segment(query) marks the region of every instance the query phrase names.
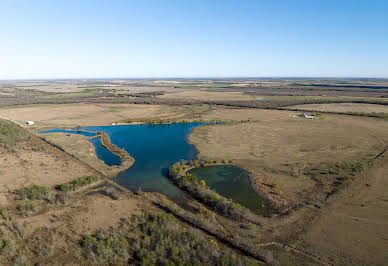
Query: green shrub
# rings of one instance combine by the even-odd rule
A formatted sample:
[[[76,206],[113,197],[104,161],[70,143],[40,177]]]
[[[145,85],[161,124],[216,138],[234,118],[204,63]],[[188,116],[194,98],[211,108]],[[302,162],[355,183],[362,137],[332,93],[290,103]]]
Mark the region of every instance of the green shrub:
[[[67,183],[63,183],[59,185],[58,188],[60,191],[67,191],[71,189],[71,186]]]
[[[138,229],[144,236],[138,238],[134,246],[138,247],[133,256],[134,259],[133,264],[142,265],[241,265],[255,265],[254,262],[244,257],[237,257],[234,253],[224,249],[221,249],[219,243],[214,239],[205,237],[204,235],[190,228],[182,227],[176,219],[171,215],[167,215],[160,213],[151,213],[138,217],[140,221]]]
[[[110,263],[116,263],[122,261],[127,261],[129,257],[129,245],[127,240],[123,237],[115,234],[111,232],[100,232],[93,236],[89,235],[83,239],[81,244],[84,250],[84,255],[88,258],[93,260],[106,261]]]
[[[84,177],[78,178],[74,180],[70,183],[63,183],[57,186],[57,189],[61,191],[65,191],[74,190],[72,191],[79,189],[79,188],[90,184],[96,181],[98,177],[94,176],[86,176]]]
[[[38,205],[34,202],[27,201],[25,202],[19,203],[16,207],[17,210],[19,215],[23,217],[27,217],[32,215],[36,213],[38,210]]]
[[[26,187],[15,191],[17,195],[21,197],[21,199],[38,200],[46,200],[50,198],[50,192],[48,188],[40,185],[31,185],[33,186]]]
[[[0,120],[0,145],[8,149],[11,149],[14,145],[15,143],[28,140],[32,137],[23,130],[23,129],[16,125],[10,122]]]
[[[9,219],[9,215],[7,210],[3,208],[1,209],[0,210],[0,219],[4,219],[7,220]]]
[[[10,239],[6,239],[1,241],[2,242],[1,249],[0,253],[5,256],[12,256],[16,250],[17,248],[17,246],[14,240]]]

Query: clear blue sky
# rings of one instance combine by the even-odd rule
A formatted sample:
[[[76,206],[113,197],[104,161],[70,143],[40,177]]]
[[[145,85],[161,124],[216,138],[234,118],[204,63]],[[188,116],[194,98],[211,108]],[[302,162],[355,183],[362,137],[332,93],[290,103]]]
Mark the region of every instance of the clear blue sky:
[[[29,78],[75,78],[144,77],[248,77],[284,76],[365,77],[388,77],[388,1],[326,0],[285,1],[275,0],[230,1],[226,0],[126,1],[71,0],[55,1],[35,1],[0,0],[0,79]]]

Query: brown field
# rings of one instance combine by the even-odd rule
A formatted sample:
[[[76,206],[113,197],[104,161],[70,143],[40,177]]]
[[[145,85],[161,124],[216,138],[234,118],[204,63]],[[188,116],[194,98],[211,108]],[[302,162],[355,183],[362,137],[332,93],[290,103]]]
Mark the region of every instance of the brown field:
[[[211,159],[235,159],[244,167],[254,171],[281,185],[285,191],[293,194],[302,191],[307,187],[314,184],[310,179],[302,174],[303,168],[324,162],[355,161],[375,155],[380,151],[380,147],[388,142],[388,130],[386,122],[356,117],[347,117],[336,115],[325,115],[325,120],[310,120],[293,117],[296,113],[288,111],[262,110],[228,109],[222,109],[207,115],[212,118],[241,120],[252,119],[261,121],[257,123],[247,123],[232,125],[223,125],[195,128],[190,136],[190,141],[198,147],[200,158]],[[298,179],[289,175],[294,172],[299,176]]]
[[[324,120],[309,120],[295,117],[295,113],[290,111],[256,110],[221,108],[209,113],[206,117],[222,119],[245,120],[260,120],[257,122],[210,126],[195,128],[189,137],[190,142],[196,145],[201,159],[235,159],[238,164],[264,177],[264,183],[275,183],[294,204],[325,205],[326,194],[333,188],[327,167],[336,162],[353,162],[371,160],[381,152],[388,144],[388,125],[386,121],[369,118],[324,114]],[[307,250],[328,262],[339,264],[367,265],[386,262],[387,236],[388,230],[384,211],[387,207],[386,179],[387,159],[368,171],[347,190],[330,199],[327,208],[324,208],[321,216],[310,208],[300,208],[293,214],[269,222],[278,235],[284,237],[294,230],[305,232],[300,249]],[[310,230],[309,224],[315,219]],[[285,261],[290,264],[291,259]]]
[[[36,137],[32,137],[29,141],[17,143],[13,152],[0,147],[0,206],[5,206],[8,204],[9,192],[19,188],[33,184],[39,184],[51,187],[58,184],[71,181],[79,177],[87,175],[96,174],[96,171],[86,166],[66,153],[60,151]]]
[[[386,178],[388,171],[388,162],[386,157],[378,166],[362,176],[341,194],[331,200],[327,207],[323,211],[321,216],[301,239],[310,245],[319,254],[336,265],[354,264],[365,265],[385,265],[388,260],[387,248],[388,230],[388,214],[386,210],[388,209],[388,179]]]
[[[296,109],[310,111],[314,111],[335,112],[339,112],[344,113],[348,112],[363,113],[388,113],[388,106],[386,105],[369,104],[351,103],[334,103],[330,104],[310,104],[291,106],[288,108],[292,109]]]
[[[7,89],[15,89],[34,90],[46,92],[75,92],[82,91],[83,89],[80,85],[79,83],[65,82],[46,82],[33,81],[29,82],[12,82],[6,83],[2,85],[2,88]]]
[[[197,90],[193,91],[188,91],[172,93],[165,94],[157,97],[168,99],[175,99],[190,100],[213,101],[235,101],[240,100],[244,101],[255,100],[255,97],[241,92],[212,92],[206,91]]]
[[[168,106],[146,105],[124,104],[64,104],[62,105],[39,105],[3,108],[0,109],[0,117],[22,124],[29,120],[33,120],[36,127],[71,127],[79,125],[83,126],[106,125],[110,125],[111,123],[126,119],[142,119],[150,117],[157,117],[174,115]]]
[[[44,214],[18,220],[26,225],[25,229],[27,233],[32,233],[37,229],[44,226],[60,228],[72,225],[72,229],[76,231],[77,234],[83,234],[92,233],[99,229],[105,229],[118,224],[121,218],[128,218],[139,210],[140,202],[130,194],[129,195],[122,193],[120,200],[113,200],[110,198],[101,194],[96,194],[79,198],[73,202],[71,205],[49,211]],[[52,219],[53,216],[61,218],[59,219]]]

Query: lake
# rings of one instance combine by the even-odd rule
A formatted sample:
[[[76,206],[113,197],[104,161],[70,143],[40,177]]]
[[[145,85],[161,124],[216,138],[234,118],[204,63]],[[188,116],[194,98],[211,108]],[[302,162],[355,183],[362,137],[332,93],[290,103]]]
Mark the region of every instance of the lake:
[[[112,143],[118,147],[124,149],[135,159],[135,163],[129,168],[116,176],[113,180],[123,186],[135,191],[140,189],[143,191],[154,191],[162,193],[174,199],[178,199],[185,194],[168,179],[168,167],[181,159],[188,160],[196,159],[196,150],[194,146],[188,143],[187,138],[192,129],[195,127],[204,125],[206,123],[178,123],[176,124],[140,125],[129,125],[109,126],[87,127],[81,128],[81,130],[93,131],[104,131],[109,135]],[[207,185],[221,195],[227,198],[231,198],[236,202],[259,214],[268,214],[264,201],[255,192],[251,186],[249,180],[249,172],[236,166],[224,165],[220,166],[211,166],[193,169],[188,172],[206,181]],[[95,145],[97,157],[102,160],[108,165],[121,165],[121,158],[102,146],[99,138],[95,138],[88,140]],[[54,129],[55,130],[44,131],[40,133],[59,132],[63,132],[79,134],[91,137],[95,136],[96,133],[82,131]]]
[[[176,124],[140,125],[128,125],[110,126],[88,127],[81,128],[82,130],[97,131],[103,131],[109,134],[112,143],[118,147],[124,149],[135,159],[135,163],[128,169],[124,171],[114,178],[114,181],[125,187],[135,191],[140,189],[143,191],[153,191],[160,192],[176,199],[184,193],[168,179],[168,169],[170,165],[182,159],[189,160],[195,159],[196,155],[196,151],[194,146],[188,143],[187,138],[193,127],[204,125],[204,123],[178,123]],[[102,160],[109,166],[121,164],[120,158],[108,150],[101,146],[99,138],[89,140],[95,145],[97,157]],[[78,133],[89,136],[94,136],[87,132],[79,132],[75,130],[68,131],[56,129],[42,132],[40,133],[57,132],[61,132]]]

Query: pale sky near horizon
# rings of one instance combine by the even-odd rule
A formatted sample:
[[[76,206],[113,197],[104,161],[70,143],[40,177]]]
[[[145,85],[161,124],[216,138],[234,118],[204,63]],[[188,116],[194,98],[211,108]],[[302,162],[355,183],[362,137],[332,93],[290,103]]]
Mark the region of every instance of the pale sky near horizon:
[[[178,0],[96,1],[4,0],[0,0],[0,79],[65,78],[88,78],[235,77],[286,77],[290,76],[305,77],[377,77],[388,78],[388,0],[351,1],[347,0],[295,0],[291,1],[219,0]]]

